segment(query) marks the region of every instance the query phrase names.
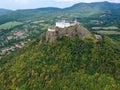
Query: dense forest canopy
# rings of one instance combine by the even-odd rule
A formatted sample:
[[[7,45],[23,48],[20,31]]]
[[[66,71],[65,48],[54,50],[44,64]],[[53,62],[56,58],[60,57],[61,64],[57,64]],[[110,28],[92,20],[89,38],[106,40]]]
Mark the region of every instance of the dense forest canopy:
[[[0,88],[3,89],[20,89],[24,90],[29,89],[29,90],[34,89],[52,89],[54,90],[59,89],[70,90],[68,89],[77,90],[75,89],[84,90],[84,89],[91,90],[105,90],[119,90],[120,88],[120,57],[120,48],[119,44],[115,41],[105,36],[104,35],[102,40],[96,42],[92,39],[87,38],[83,40],[82,40],[77,36],[73,37],[75,38],[70,38],[66,36],[57,39],[57,42],[52,42],[54,43],[44,41],[40,39],[35,40],[26,46],[22,49],[19,50],[19,49],[15,52],[9,55],[4,57],[0,62],[0,80],[1,78],[0,84]]]

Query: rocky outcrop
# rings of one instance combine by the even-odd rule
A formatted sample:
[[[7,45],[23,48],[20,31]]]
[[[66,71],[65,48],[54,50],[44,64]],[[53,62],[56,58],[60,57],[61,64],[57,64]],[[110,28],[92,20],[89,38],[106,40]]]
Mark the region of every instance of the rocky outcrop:
[[[60,38],[64,36],[72,38],[76,36],[77,36],[81,39],[90,38],[92,38],[92,35],[87,29],[80,25],[77,25],[73,26],[65,28],[57,28],[56,26],[55,31],[47,31],[45,37],[47,42],[53,42],[57,41],[57,38]]]
[[[58,35],[56,31],[52,32],[51,31],[47,31],[46,36],[46,41],[53,42],[55,42],[57,39]]]

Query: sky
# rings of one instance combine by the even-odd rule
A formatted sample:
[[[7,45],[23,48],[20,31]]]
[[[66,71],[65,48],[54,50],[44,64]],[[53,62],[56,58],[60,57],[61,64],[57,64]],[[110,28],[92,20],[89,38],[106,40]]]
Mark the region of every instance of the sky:
[[[45,7],[58,7],[63,8],[71,6],[76,3],[85,2],[87,3],[94,2],[108,1],[111,2],[120,3],[120,0],[0,0],[0,8],[10,9],[14,10],[19,9],[31,9]]]

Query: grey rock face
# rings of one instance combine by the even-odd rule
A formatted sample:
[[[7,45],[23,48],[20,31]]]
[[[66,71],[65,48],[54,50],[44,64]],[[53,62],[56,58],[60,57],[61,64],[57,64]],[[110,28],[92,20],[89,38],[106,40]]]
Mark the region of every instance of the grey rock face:
[[[85,28],[79,25],[75,25],[77,26],[73,26],[66,28],[60,29],[62,28],[56,28],[55,31],[47,31],[46,34],[46,41],[50,42],[54,42],[58,39],[56,38],[62,38],[60,37],[66,36],[72,38],[76,36],[77,36],[81,39],[90,38],[92,37],[92,34]]]

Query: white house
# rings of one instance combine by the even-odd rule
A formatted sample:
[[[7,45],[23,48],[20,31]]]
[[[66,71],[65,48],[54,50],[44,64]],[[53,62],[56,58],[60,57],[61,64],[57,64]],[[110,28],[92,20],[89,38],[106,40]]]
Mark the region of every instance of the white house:
[[[48,31],[54,32],[56,30],[54,29],[48,28]]]
[[[101,40],[102,40],[102,36],[100,35],[95,34],[96,39]]]

